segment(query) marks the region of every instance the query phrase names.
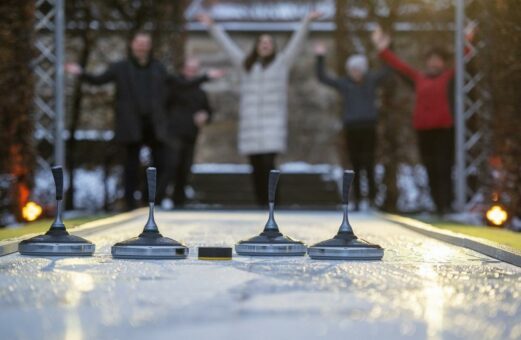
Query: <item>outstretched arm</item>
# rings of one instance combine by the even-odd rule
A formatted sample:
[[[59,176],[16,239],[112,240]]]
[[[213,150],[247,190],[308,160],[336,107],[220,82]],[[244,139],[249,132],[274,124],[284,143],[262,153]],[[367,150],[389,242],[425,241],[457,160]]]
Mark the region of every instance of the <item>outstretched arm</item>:
[[[373,31],[372,36],[372,41],[379,53],[379,57],[384,61],[391,67],[413,81],[416,81],[419,75],[418,71],[404,62],[395,55],[389,48],[391,41],[390,37],[384,33],[380,26],[376,26],[378,27]]]
[[[305,40],[309,30],[309,26],[310,22],[319,18],[323,14],[314,10],[308,14],[301,22],[299,27],[293,34],[288,44],[282,53],[282,57],[287,65],[291,65],[296,58]]]
[[[204,83],[205,82],[210,80],[210,79],[207,74],[203,74],[205,75],[198,76],[194,78],[188,79],[187,78],[176,75],[170,75],[168,76],[168,80],[172,87],[174,88],[178,88],[194,86],[198,86]]]
[[[340,86],[338,79],[333,78],[328,75],[325,69],[325,56],[326,50],[324,44],[317,44],[314,49],[316,56],[316,63],[315,68],[317,77],[320,82],[327,85],[338,89]]]
[[[190,79],[174,74],[168,75],[168,81],[170,85],[174,88],[188,87],[193,86],[199,86],[204,83],[211,80],[218,79],[224,76],[225,72],[220,69],[209,69],[206,73]]]
[[[94,85],[102,85],[114,81],[116,77],[115,64],[110,64],[108,68],[103,72],[99,74],[94,75],[86,72],[77,64],[66,64],[65,69],[67,73],[79,76],[83,80],[88,83]]]
[[[212,36],[226,52],[230,58],[232,63],[236,66],[240,67],[245,57],[244,53],[230,37],[220,26],[214,23],[213,19],[206,14],[199,14],[198,19],[201,23],[207,27],[209,31]]]

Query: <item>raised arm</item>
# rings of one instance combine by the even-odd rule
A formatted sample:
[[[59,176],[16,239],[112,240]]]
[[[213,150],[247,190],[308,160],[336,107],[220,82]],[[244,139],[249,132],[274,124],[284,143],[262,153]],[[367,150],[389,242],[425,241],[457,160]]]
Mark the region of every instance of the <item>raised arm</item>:
[[[379,52],[379,57],[385,62],[392,68],[413,81],[416,81],[419,75],[419,72],[396,56],[389,48]]]
[[[245,57],[244,53],[230,37],[223,29],[222,27],[214,23],[213,19],[206,14],[199,14],[198,19],[201,23],[207,27],[211,35],[226,52],[230,58],[231,62],[238,67],[242,66],[242,63]]]
[[[465,27],[464,32],[464,37],[467,43],[465,44],[464,45],[464,56],[467,57],[472,53],[472,51],[468,43],[472,43],[474,39],[476,32],[478,28],[476,22],[471,22]],[[453,65],[448,71],[448,72],[447,76],[451,78],[454,77],[455,71],[455,69]]]
[[[378,27],[373,31],[372,35],[372,39],[373,43],[378,51],[379,57],[391,67],[413,81],[417,81],[416,80],[420,74],[418,71],[397,57],[389,48],[391,41],[390,37],[384,33],[380,26],[376,26]]]
[[[307,36],[309,30],[309,26],[310,22],[321,17],[322,13],[315,11],[308,14],[301,22],[297,30],[293,33],[291,38],[289,42],[285,48],[282,52],[282,57],[287,65],[292,65],[301,49]]]
[[[325,69],[325,56],[326,50],[324,45],[320,43],[320,44],[315,45],[316,63],[315,68],[317,77],[321,83],[339,89],[340,87],[340,83],[337,78],[330,77],[327,73]]]

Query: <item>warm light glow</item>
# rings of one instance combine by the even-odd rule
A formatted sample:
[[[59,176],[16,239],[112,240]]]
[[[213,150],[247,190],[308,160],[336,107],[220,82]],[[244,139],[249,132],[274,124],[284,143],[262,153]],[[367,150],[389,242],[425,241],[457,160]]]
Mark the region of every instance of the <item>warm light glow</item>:
[[[22,216],[25,220],[30,222],[35,220],[42,214],[43,210],[41,206],[34,202],[30,201],[22,208]]]
[[[504,208],[499,205],[493,205],[486,213],[486,217],[488,221],[492,224],[496,226],[500,226],[504,224],[507,220],[508,218],[508,214]]]

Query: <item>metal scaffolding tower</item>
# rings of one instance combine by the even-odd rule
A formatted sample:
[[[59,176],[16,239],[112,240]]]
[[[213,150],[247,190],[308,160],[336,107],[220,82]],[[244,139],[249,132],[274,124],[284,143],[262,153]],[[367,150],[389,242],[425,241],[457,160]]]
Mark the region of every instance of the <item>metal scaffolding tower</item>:
[[[35,46],[37,53],[32,65],[36,79],[35,84],[35,96],[34,100],[35,108],[34,116],[35,132],[35,138],[39,152],[38,163],[39,167],[48,167],[50,163],[59,164],[64,164],[64,143],[63,139],[64,123],[64,74],[63,70],[64,56],[64,0],[36,0],[35,5]]]
[[[484,39],[477,41],[465,41],[465,26],[472,21],[468,16],[470,6],[480,6],[480,0],[456,0],[456,20],[455,39],[456,61],[455,93],[456,153],[456,168],[455,175],[456,197],[456,206],[459,211],[471,210],[479,203],[484,201],[486,194],[485,190],[488,179],[488,158],[490,154],[490,133],[491,129],[490,93],[486,85],[485,76],[486,70],[484,62],[479,63],[480,59],[485,59],[485,43]],[[480,23],[477,15],[473,21],[482,26],[486,25],[483,20]],[[480,13],[479,9],[474,11]]]

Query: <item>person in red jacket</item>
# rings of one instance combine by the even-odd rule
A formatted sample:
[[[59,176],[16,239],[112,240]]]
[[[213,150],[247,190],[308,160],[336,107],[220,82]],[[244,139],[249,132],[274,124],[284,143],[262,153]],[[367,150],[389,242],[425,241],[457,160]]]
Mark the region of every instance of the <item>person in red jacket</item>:
[[[447,67],[448,57],[444,49],[436,48],[429,50],[425,57],[425,70],[419,71],[404,62],[389,49],[391,38],[378,27],[372,34],[373,42],[378,51],[380,58],[392,68],[413,82],[415,91],[415,102],[413,114],[413,126],[417,133],[420,157],[427,171],[431,194],[438,213],[445,214],[451,210],[453,195],[453,189],[451,179],[454,160],[454,121],[452,113],[452,99],[451,86],[454,76],[454,67]],[[470,39],[472,33],[468,33],[466,39]]]

